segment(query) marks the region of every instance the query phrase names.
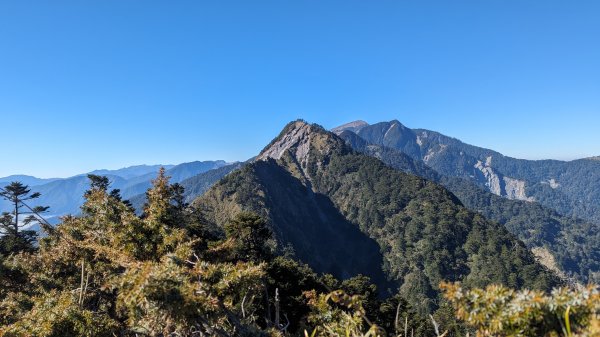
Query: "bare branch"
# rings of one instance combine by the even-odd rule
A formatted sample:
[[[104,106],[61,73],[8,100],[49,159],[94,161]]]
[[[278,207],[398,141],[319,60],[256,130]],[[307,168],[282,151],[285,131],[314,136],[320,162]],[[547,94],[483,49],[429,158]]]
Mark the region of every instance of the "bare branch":
[[[247,293],[246,291],[245,295],[244,295],[241,303],[242,317],[243,318],[245,319],[246,318],[244,305],[247,297]]]
[[[85,259],[82,259],[81,264],[81,277],[80,290],[80,294],[78,304],[81,306],[83,299],[84,283],[85,265]]]

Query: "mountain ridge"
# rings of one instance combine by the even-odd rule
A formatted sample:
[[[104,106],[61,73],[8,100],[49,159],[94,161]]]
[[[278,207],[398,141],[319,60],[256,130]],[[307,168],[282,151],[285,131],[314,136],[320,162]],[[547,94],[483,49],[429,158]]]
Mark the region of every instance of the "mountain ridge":
[[[358,151],[379,159],[389,166],[402,171],[434,181],[444,186],[460,199],[466,207],[483,215],[487,218],[503,225],[525,243],[538,257],[551,255],[552,259],[540,259],[550,267],[560,270],[561,275],[569,275],[583,283],[600,280],[600,235],[599,226],[584,221],[563,216],[555,211],[538,204],[519,200],[510,200],[496,195],[466,179],[462,178],[443,176],[423,163],[398,150],[368,143],[353,132],[346,130],[339,135],[348,144]]]
[[[81,174],[66,178],[60,178],[30,186],[32,191],[41,193],[40,197],[31,201],[32,206],[40,205],[49,206],[48,217],[53,218],[68,214],[77,214],[84,200],[83,196],[89,185],[88,174],[104,175],[110,180],[111,188],[121,190],[121,196],[125,199],[142,194],[151,186],[151,180],[155,178],[161,165],[137,165],[115,170],[95,170],[89,173]],[[172,182],[179,182],[210,170],[226,166],[226,162],[222,160],[214,161],[197,161],[175,165],[168,165],[167,174],[173,174]],[[1,209],[8,209],[8,204],[3,198],[0,202]],[[8,184],[13,180],[1,183]],[[27,179],[23,183],[27,184]]]
[[[341,277],[358,272],[374,276],[379,287],[390,290],[389,281],[417,303],[436,297],[438,284],[442,279],[461,280],[468,284],[479,285],[494,282],[509,284],[516,287],[544,288],[559,280],[537,262],[531,252],[502,226],[466,209],[454,195],[439,185],[389,167],[377,159],[356,152],[339,137],[319,126],[300,121],[288,123],[283,130],[259,155],[256,160],[229,174],[192,203],[197,215],[216,228],[220,228],[239,211],[253,211],[266,219],[276,234],[281,249],[290,246],[299,260],[309,264],[320,272],[329,272]],[[380,265],[359,260],[348,264],[342,256],[355,256],[357,252],[345,253],[348,242],[338,239],[350,233],[352,226],[379,246]],[[343,261],[334,268],[321,263],[327,251],[334,251],[342,257],[335,260]],[[340,233],[324,243],[323,236],[313,230],[319,228],[337,228]],[[385,274],[386,283],[377,278],[380,271]]]
[[[441,174],[469,179],[497,195],[518,200],[535,201],[564,215],[580,218],[600,224],[600,161],[580,159],[571,161],[549,160],[529,160],[512,158],[495,151],[467,144],[459,140],[434,131],[423,129],[410,129],[396,120],[364,126],[356,134],[370,143],[396,149],[431,167]],[[346,129],[338,127],[335,131],[339,134]]]

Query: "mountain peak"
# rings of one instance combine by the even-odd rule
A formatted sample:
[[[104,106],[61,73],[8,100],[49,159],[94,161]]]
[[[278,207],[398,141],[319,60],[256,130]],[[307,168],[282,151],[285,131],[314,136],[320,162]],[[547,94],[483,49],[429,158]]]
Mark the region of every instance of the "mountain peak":
[[[322,127],[316,124],[311,124],[303,120],[297,120],[287,124],[279,135],[266,147],[261,152],[255,160],[264,160],[268,158],[279,159],[287,152],[291,150],[297,160],[302,161],[307,158],[312,144],[316,142],[322,145],[329,142],[319,142],[316,140],[327,138],[334,136],[328,132]]]
[[[305,171],[309,166],[318,165],[331,155],[345,153],[351,150],[342,139],[317,124],[310,124],[302,120],[298,120],[288,124],[276,138],[256,157],[255,161],[273,159],[279,161],[286,162],[290,165],[294,166],[301,172]]]
[[[287,124],[282,131],[279,136],[274,139],[268,146],[264,148],[255,160],[264,160],[268,158],[280,159],[286,151],[292,148],[296,148],[298,156],[304,156],[308,150],[308,144],[309,136],[312,131],[312,126],[308,123],[302,120],[297,120]]]
[[[341,134],[342,132],[347,130],[356,133],[360,131],[360,129],[370,125],[366,122],[361,120],[357,120],[357,121],[350,122],[334,128],[331,131],[336,134]]]

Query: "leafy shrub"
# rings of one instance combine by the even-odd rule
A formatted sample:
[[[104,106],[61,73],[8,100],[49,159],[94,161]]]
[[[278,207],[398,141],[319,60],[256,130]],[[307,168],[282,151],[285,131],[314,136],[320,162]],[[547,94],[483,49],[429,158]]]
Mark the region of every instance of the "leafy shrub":
[[[556,288],[549,295],[539,291],[523,290],[517,291],[496,285],[491,285],[483,289],[464,290],[459,283],[443,283],[442,288],[445,292],[445,297],[452,302],[456,310],[457,317],[475,329],[478,336],[600,336],[599,322],[600,316],[600,293],[598,287],[592,286],[581,289]]]

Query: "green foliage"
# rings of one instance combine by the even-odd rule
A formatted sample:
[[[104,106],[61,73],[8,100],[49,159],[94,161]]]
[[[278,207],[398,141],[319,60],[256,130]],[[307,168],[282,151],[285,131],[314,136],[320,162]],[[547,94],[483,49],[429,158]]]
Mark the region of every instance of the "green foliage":
[[[597,225],[579,219],[563,216],[551,209],[536,203],[517,200],[511,200],[495,195],[468,179],[451,176],[443,176],[427,166],[423,162],[393,148],[371,144],[350,131],[345,131],[340,136],[355,149],[370,156],[377,158],[393,168],[440,183],[460,199],[465,206],[491,220],[496,221],[503,225],[530,248],[536,248],[536,251],[547,250],[552,258],[543,262],[551,268],[557,269],[568,277],[572,277],[583,282],[600,282],[600,232]]]
[[[9,227],[4,235],[0,236],[0,259],[7,256],[11,254],[22,252],[31,252],[35,251],[35,244],[37,240],[37,232],[30,230],[21,230],[17,232],[10,228]]]
[[[307,321],[315,327],[312,331],[314,336],[347,337],[374,337],[385,336],[385,331],[367,317],[367,313],[363,306],[363,302],[360,296],[347,294],[341,290],[337,290],[327,294],[318,294],[313,291],[304,293],[312,310]]]
[[[294,260],[279,256],[273,259],[272,262],[266,265],[267,280],[266,281],[268,294],[270,294],[268,300],[269,301],[267,311],[275,305],[273,296],[277,290],[280,297],[281,297],[280,310],[290,321],[290,325],[287,331],[301,331],[305,323],[304,320],[310,310],[309,306],[303,293],[308,290],[314,290],[320,293],[327,293],[329,288],[323,280],[322,277],[318,276],[311,268]],[[266,312],[262,316],[267,316],[272,315],[272,313]],[[335,286],[340,281],[335,280]]]
[[[526,195],[534,197],[537,202],[566,216],[580,218],[596,224],[600,224],[600,189],[598,185],[600,178],[600,160],[586,159],[570,161],[546,160],[525,160],[508,157],[491,150],[466,144],[458,140],[433,131],[417,129],[412,130],[403,126],[397,121],[390,121],[367,126],[358,131],[358,136],[373,144],[394,148],[419,161],[424,161],[429,166],[444,176],[464,178],[476,183],[485,189],[486,180],[480,171],[474,168],[477,162],[486,163],[490,157],[491,166],[501,179],[505,176],[524,181]],[[554,189],[549,183],[550,178],[560,183]]]
[[[384,304],[377,296],[377,289],[367,277],[359,276],[340,282],[329,275],[319,276],[306,265],[285,257],[275,257],[272,233],[263,219],[251,213],[240,213],[222,227],[221,232],[207,224],[201,230],[197,227],[199,219],[178,204],[176,187],[172,187],[165,176],[160,174],[150,191],[145,213],[140,218],[124,203],[116,192],[108,192],[108,185],[100,178],[85,195],[86,202],[79,217],[68,216],[42,240],[38,251],[13,255],[5,260],[0,270],[7,280],[0,292],[0,336],[106,336],[119,335],[160,336],[175,334],[184,336],[197,334],[231,336],[289,335],[299,333],[314,326],[307,317],[317,318],[303,292],[327,293],[333,288],[340,288],[356,294],[354,298],[381,320],[388,318],[383,313]],[[349,321],[339,311],[340,325]],[[406,312],[414,311],[405,303]]]
[[[19,182],[13,182],[8,185],[0,189],[0,198],[7,200],[11,204],[12,210],[9,212],[3,212],[0,216],[0,259],[8,255],[23,252],[31,252],[35,250],[35,242],[37,238],[37,232],[29,230],[22,230],[22,228],[36,224],[40,224],[39,214],[47,211],[48,207],[42,206],[31,207],[25,203],[40,197],[40,193],[35,192],[31,193],[30,187]]]
[[[379,161],[354,152],[321,128],[297,123],[291,126],[309,130],[310,145],[288,149],[277,161],[269,159],[250,164],[223,179],[205,196],[187,208],[184,188],[171,184],[162,169],[148,192],[143,214],[139,217],[116,190],[109,191],[109,180],[94,175],[80,216],[67,216],[39,242],[39,249],[10,254],[0,261],[0,336],[291,336],[311,333],[315,336],[384,336],[384,330],[407,337],[409,329],[416,336],[430,336],[439,330],[429,319],[439,323],[447,336],[463,336],[465,326],[453,320],[450,307],[440,294],[437,284],[443,280],[462,281],[468,288],[498,283],[517,288],[548,289],[557,279],[537,263],[526,247],[499,225],[465,209],[453,195],[436,184],[395,171]],[[570,292],[563,296],[574,312],[564,329],[578,333],[598,322],[579,304],[588,299]],[[537,332],[550,331],[554,326],[537,326]],[[396,285],[399,292],[382,300],[383,295],[391,295]],[[474,314],[483,312],[480,307],[472,307]],[[312,270],[332,273],[319,275]],[[532,329],[523,322],[522,329]]]
[[[114,287],[119,290],[117,298],[117,309],[125,313],[131,330],[141,334],[152,334],[159,331],[165,335],[176,332],[183,334],[191,333],[195,330],[216,333],[225,333],[233,330],[250,332],[257,329],[247,325],[233,313],[241,311],[240,304],[244,296],[254,296],[261,293],[263,273],[262,266],[241,263],[235,264],[213,264],[199,260],[191,267],[175,256],[165,256],[161,262],[145,262],[127,270],[127,272],[116,280]],[[246,310],[252,311],[254,303],[246,303]],[[249,315],[245,320],[250,321],[257,318]]]
[[[253,213],[244,212],[239,214],[233,219],[226,223],[224,227],[225,231],[227,237],[233,239],[232,252],[233,259],[243,261],[267,261],[272,258],[275,250],[275,241],[272,240],[272,234],[264,219]]]
[[[195,215],[203,219],[214,227],[221,227],[243,211],[250,211],[261,216],[272,230],[281,254],[286,247],[292,247],[295,258],[310,265],[312,269],[320,273],[329,273],[339,278],[345,278],[358,274],[368,275],[383,291],[387,290],[385,277],[381,269],[382,258],[377,244],[344,218],[327,197],[313,192],[283,168],[272,161],[260,161],[248,165],[227,176],[203,196],[197,199],[192,205],[196,210]]]
[[[118,330],[119,323],[104,313],[93,311],[79,306],[77,302],[77,295],[71,292],[52,290],[37,297],[31,299],[33,306],[30,311],[25,312],[21,318],[13,324],[0,329],[0,335],[7,336],[28,336],[51,337],[74,336],[85,336],[90,337],[113,336]]]
[[[186,219],[182,205],[177,203],[178,188],[170,185],[165,175],[161,173],[148,193],[149,199],[144,217],[140,218],[114,193],[107,192],[108,186],[103,178],[96,178],[87,194],[81,217],[67,217],[41,241],[39,251],[11,256],[1,266],[2,276],[10,276],[14,282],[4,283],[0,293],[0,336],[93,336],[134,335],[160,336],[169,334],[190,335],[199,333],[224,336],[239,335],[255,336],[262,334],[255,322],[259,304],[255,301],[246,301],[243,314],[241,304],[244,297],[260,296],[265,278],[264,265],[241,261],[227,262],[211,261],[205,252],[195,250],[197,238],[190,237],[179,220]]]
[[[438,185],[395,171],[376,160],[357,155],[332,156],[326,172],[314,178],[315,185],[322,190],[331,191],[331,197],[347,218],[356,223],[380,244],[385,257],[386,269],[392,277],[401,281],[400,292],[414,303],[421,303],[427,311],[435,308],[426,299],[436,298],[437,284],[443,280],[462,280],[471,286],[480,286],[492,283],[501,283],[515,288],[525,287],[548,289],[556,282],[552,275],[538,264],[526,247],[503,228],[464,208],[456,198]]]
[[[551,294],[527,290],[515,291],[502,286],[491,285],[483,289],[464,290],[458,283],[445,283],[441,285],[445,292],[445,296],[453,303],[456,310],[456,316],[475,329],[478,336],[600,336],[600,330],[597,323],[600,318],[600,293],[597,287],[592,286],[578,290],[563,288],[554,289]]]
[[[487,218],[497,221],[505,226],[508,230],[516,235],[530,248],[545,248],[551,253],[553,259],[552,263],[568,276],[572,276],[582,282],[600,282],[600,232],[597,225],[578,219],[562,216],[556,212],[535,203],[507,199],[491,194],[463,179],[451,178],[442,178],[443,184],[453,192],[466,206],[479,212]]]

